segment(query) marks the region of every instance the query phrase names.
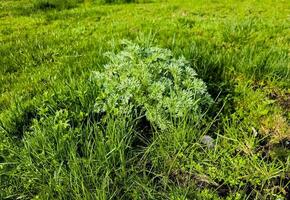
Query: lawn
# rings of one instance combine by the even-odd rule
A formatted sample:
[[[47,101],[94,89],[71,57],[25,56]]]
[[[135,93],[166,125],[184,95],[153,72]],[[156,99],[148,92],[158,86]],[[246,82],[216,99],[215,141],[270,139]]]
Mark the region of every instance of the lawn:
[[[227,0],[161,0],[130,2],[115,1],[41,0],[1,0],[0,5],[0,199],[290,199],[290,5],[289,1]]]

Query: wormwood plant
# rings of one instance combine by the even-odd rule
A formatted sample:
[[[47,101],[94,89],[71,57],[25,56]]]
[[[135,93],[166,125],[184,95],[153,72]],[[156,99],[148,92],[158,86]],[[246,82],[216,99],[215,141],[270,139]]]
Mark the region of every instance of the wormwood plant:
[[[110,61],[105,67],[103,72],[99,72],[95,71],[92,79],[95,83],[99,94],[95,101],[94,112],[113,115],[126,114],[136,114],[141,116],[145,116],[150,125],[159,129],[165,129],[185,119],[195,123],[201,118],[206,108],[213,102],[207,91],[207,88],[204,82],[198,78],[196,73],[190,66],[184,57],[174,58],[171,52],[168,50],[155,47],[143,47],[124,40],[124,49],[117,54],[110,52],[106,54]]]

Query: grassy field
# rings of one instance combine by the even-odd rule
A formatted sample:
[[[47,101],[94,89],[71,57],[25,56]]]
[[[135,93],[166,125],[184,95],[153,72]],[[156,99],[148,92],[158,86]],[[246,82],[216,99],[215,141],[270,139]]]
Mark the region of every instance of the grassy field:
[[[246,0],[242,1],[188,0],[141,1],[134,3],[108,1],[46,0],[1,0],[0,5],[0,199],[290,199],[290,2],[281,0],[263,1]]]

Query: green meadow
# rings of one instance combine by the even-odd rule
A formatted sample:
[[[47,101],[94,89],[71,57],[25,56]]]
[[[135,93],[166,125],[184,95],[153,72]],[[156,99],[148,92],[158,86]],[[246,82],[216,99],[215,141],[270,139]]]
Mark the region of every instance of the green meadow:
[[[290,199],[290,3],[286,0],[150,0],[0,0],[0,199],[104,199],[170,199],[174,200],[197,199]]]

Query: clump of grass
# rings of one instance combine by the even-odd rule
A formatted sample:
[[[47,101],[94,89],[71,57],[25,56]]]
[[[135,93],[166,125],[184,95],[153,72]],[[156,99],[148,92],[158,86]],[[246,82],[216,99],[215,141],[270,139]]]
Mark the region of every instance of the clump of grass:
[[[64,9],[68,9],[76,7],[78,3],[82,2],[82,0],[34,0],[34,7],[37,9],[43,10],[56,9],[60,10]]]
[[[151,2],[151,0],[96,0],[96,2],[101,3],[109,4],[118,3],[116,4],[125,3],[142,3]]]
[[[51,95],[45,94],[42,101],[37,103],[37,117],[28,120],[22,116],[29,111],[21,110],[16,117],[12,116],[11,119],[20,119],[12,124],[9,119],[5,124],[6,134],[10,134],[26,120],[28,128],[19,130],[21,132],[22,146],[21,150],[18,154],[7,148],[12,145],[10,141],[5,142],[0,150],[0,155],[7,155],[2,159],[5,164],[1,170],[5,175],[1,176],[1,184],[4,189],[3,198],[11,195],[16,198],[22,196],[29,198],[39,196],[49,198],[55,197],[60,198],[69,198],[77,196],[97,199],[112,195],[119,195],[127,188],[127,184],[134,184],[126,179],[129,175],[133,181],[139,171],[138,166],[130,167],[129,163],[136,166],[135,148],[140,142],[140,137],[149,137],[142,134],[148,126],[153,127],[157,130],[168,131],[179,124],[183,124],[184,118],[188,119],[187,126],[195,125],[201,119],[205,109],[213,102],[207,91],[205,83],[201,80],[183,57],[175,58],[170,51],[162,48],[144,46],[125,41],[123,50],[116,54],[112,52],[107,53],[109,60],[105,67],[103,72],[93,72],[90,80],[78,84],[78,89],[74,88],[67,89],[59,94],[55,93]],[[13,164],[9,164],[12,158],[14,160]],[[80,170],[84,167],[88,170]],[[92,189],[97,192],[91,193]]]

